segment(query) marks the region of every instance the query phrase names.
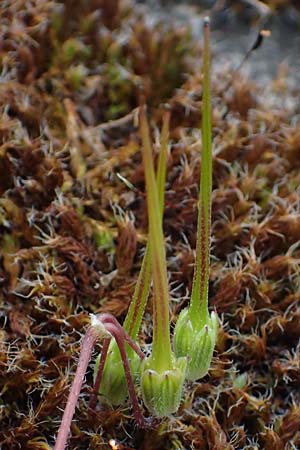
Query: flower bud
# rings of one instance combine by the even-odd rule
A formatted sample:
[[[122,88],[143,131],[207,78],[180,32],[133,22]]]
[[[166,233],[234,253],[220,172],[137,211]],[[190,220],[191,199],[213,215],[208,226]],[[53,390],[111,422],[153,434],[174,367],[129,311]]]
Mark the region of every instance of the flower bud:
[[[208,373],[210,366],[216,341],[218,328],[218,317],[216,313],[212,312],[205,325],[199,330],[194,328],[190,318],[190,310],[185,308],[181,313],[177,321],[174,331],[174,349],[177,357],[188,356],[187,367],[187,380],[194,381],[203,377]]]
[[[178,358],[172,357],[172,369],[159,372],[153,369],[153,357],[149,357],[142,363],[141,374],[141,386],[144,403],[150,412],[157,417],[162,417],[167,416],[177,411],[181,401],[183,385],[185,379],[186,363],[186,358]]]
[[[119,405],[125,402],[128,395],[128,389],[119,349],[114,339],[110,343],[106,361],[103,372],[99,390],[99,394],[103,395],[112,405]],[[139,374],[141,361],[138,355],[130,349],[128,349],[127,353],[132,375],[133,381],[135,381]],[[96,378],[100,360],[99,356],[96,362],[94,374]]]

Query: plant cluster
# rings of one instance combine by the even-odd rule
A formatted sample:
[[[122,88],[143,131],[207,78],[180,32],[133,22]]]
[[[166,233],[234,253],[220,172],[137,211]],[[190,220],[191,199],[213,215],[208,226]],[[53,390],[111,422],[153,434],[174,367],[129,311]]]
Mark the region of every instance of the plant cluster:
[[[169,114],[165,115],[162,133],[160,155],[157,172],[155,176],[149,128],[144,107],[140,107],[139,116],[146,190],[149,228],[149,238],[136,289],[123,329],[114,317],[108,314],[92,316],[90,325],[83,341],[78,365],[56,441],[55,450],[64,450],[79,394],[92,351],[97,339],[104,339],[103,348],[96,367],[95,390],[90,406],[96,407],[96,396],[100,388],[103,395],[114,403],[120,404],[126,397],[126,382],[136,422],[139,427],[145,428],[145,423],[139,407],[134,387],[133,378],[140,377],[141,389],[144,403],[151,414],[157,417],[164,417],[176,412],[180,405],[185,378],[192,381],[202,378],[209,370],[217,337],[218,319],[215,313],[209,316],[208,307],[209,254],[210,242],[212,172],[210,72],[209,19],[204,18],[204,37],[202,95],[202,156],[195,270],[190,306],[180,314],[174,330],[174,353],[171,348],[169,313],[169,298],[166,260],[162,224],[167,155]],[[134,341],[137,337],[149,292],[152,271],[153,279],[153,335],[151,355],[146,358]]]

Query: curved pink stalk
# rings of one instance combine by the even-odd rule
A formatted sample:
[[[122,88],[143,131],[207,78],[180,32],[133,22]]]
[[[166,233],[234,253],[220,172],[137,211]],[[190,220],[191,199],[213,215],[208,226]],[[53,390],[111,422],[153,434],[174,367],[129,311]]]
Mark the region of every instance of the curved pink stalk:
[[[96,316],[93,316],[91,325],[88,329],[82,343],[79,360],[74,379],[68,398],[54,448],[54,450],[64,450],[66,445],[71,424],[82,385],[94,345],[99,338],[104,338],[102,365],[104,366],[110,339],[114,337],[119,348],[122,360],[130,397],[132,403],[135,419],[140,428],[144,426],[144,419],[140,410],[131,375],[130,368],[125,348],[126,341],[134,351],[143,359],[144,355],[136,344],[123,329],[116,319],[109,314],[100,314]],[[99,376],[99,383],[100,385],[103,369]]]
[[[119,334],[119,330],[120,325],[118,323],[118,327],[114,324],[110,323],[106,325],[108,331],[112,334],[115,339],[120,351],[121,358],[123,365],[126,379],[128,387],[128,391],[129,395],[132,405],[136,423],[140,428],[144,428],[145,424],[143,416],[140,409],[135,391],[133,382],[130,370],[130,367],[127,356],[123,336]]]

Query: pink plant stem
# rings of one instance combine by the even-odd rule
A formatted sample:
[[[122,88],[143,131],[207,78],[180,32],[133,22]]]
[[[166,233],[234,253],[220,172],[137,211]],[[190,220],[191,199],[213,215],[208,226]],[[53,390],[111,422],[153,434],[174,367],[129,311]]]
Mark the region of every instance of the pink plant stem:
[[[119,336],[122,336],[123,340],[127,342],[130,346],[137,354],[140,358],[142,361],[145,357],[145,356],[143,352],[141,351],[139,347],[128,334],[122,327],[119,323],[115,317],[107,313],[104,313],[98,316],[99,320],[104,324],[112,324],[117,328]]]
[[[108,313],[98,314],[97,319],[100,320],[104,324],[110,324],[115,326],[118,330],[118,334],[131,347],[142,360],[145,358],[145,355],[140,348],[131,338],[121,326],[115,317]],[[90,409],[95,409],[97,400],[97,396],[100,387],[104,369],[106,359],[110,341],[110,339],[104,339],[103,345],[100,358],[98,370],[94,386],[94,391],[91,397],[89,405]],[[127,360],[127,354],[126,357]]]
[[[69,395],[55,444],[54,450],[64,450],[66,445],[71,424],[89,361],[90,360],[93,348],[98,338],[103,337],[104,341],[102,354],[96,381],[98,385],[98,390],[100,384],[107,355],[109,343],[111,338],[106,336],[110,335],[114,337],[119,348],[123,365],[128,388],[129,395],[132,403],[135,419],[139,427],[144,427],[144,419],[140,409],[135,391],[125,347],[126,341],[140,357],[144,359],[144,355],[139,348],[123,329],[116,319],[109,314],[98,314],[96,318],[95,324],[89,327],[83,340],[78,364],[73,383]]]
[[[145,355],[141,350],[138,345],[134,342],[126,332],[122,329],[123,336],[122,336],[125,342],[127,342],[130,346],[137,354],[140,358],[141,360],[145,359]]]
[[[134,384],[131,376],[130,367],[127,356],[124,341],[123,336],[120,336],[119,329],[115,324],[107,324],[106,327],[109,332],[113,335],[119,348],[122,361],[124,369],[126,381],[127,381],[129,395],[132,405],[135,418],[137,425],[141,428],[145,428],[145,423],[144,418],[141,412],[138,402],[134,387]]]
[[[90,399],[89,406],[91,409],[95,409],[97,400],[97,397],[99,390],[101,382],[105,364],[106,359],[110,341],[111,340],[110,338],[106,338],[105,340],[104,338],[100,359],[99,366],[97,374],[95,381],[93,394],[92,394]]]
[[[87,331],[82,344],[81,351],[77,368],[74,379],[68,399],[64,412],[60,427],[58,433],[55,445],[54,450],[64,450],[65,448],[68,437],[68,435],[78,399],[85,375],[88,364],[91,357],[92,351],[98,336],[96,330],[91,326]]]
[[[125,331],[116,319],[110,314],[108,313],[98,314],[97,319],[99,320],[104,324],[110,324],[114,325],[117,329],[119,334],[137,354],[142,361],[145,357],[145,356],[138,346]],[[96,377],[94,387],[94,392],[92,395],[88,406],[92,409],[96,408],[97,395],[99,391],[105,365],[110,339],[105,339],[103,343],[102,351],[101,353],[98,371]]]

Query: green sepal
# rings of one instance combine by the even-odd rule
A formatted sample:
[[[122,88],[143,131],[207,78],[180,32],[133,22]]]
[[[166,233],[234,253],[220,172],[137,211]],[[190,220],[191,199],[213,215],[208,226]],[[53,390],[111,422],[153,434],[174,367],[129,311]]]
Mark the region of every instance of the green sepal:
[[[190,309],[185,309],[180,314],[174,330],[174,350],[177,358],[187,356],[187,367],[186,376],[189,381],[194,381],[203,377],[208,373],[211,363],[217,337],[219,320],[217,315],[214,311],[208,317],[205,324],[199,329],[194,329],[190,316]]]
[[[187,361],[185,357],[181,358],[176,358],[172,354],[172,369],[159,372],[152,369],[153,365],[153,357],[151,356],[143,361],[141,369],[141,386],[143,399],[147,408],[154,416],[159,417],[167,416],[177,411],[181,402],[183,386],[185,378],[186,368]]]
[[[115,340],[111,340],[109,347],[99,390],[99,394],[103,396],[110,404],[116,406],[124,403],[128,396],[128,389],[123,366],[119,350]],[[131,370],[133,381],[135,382],[139,375],[141,363],[139,356],[131,349],[127,347],[127,354]],[[95,366],[94,375],[96,376],[98,369],[100,360],[100,356],[98,356]]]

